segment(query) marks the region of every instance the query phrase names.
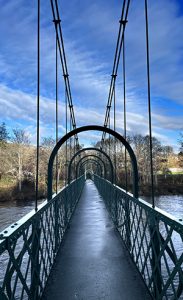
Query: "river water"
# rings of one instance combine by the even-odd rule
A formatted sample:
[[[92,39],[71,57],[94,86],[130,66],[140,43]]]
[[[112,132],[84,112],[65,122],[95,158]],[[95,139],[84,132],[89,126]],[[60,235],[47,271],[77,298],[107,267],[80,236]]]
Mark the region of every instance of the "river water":
[[[34,209],[35,203],[30,201],[29,202],[13,201],[15,202],[0,203],[0,232],[13,223],[14,223],[33,209]],[[183,219],[183,195],[181,196],[177,196],[173,195],[175,196],[164,196],[156,197],[155,200],[156,206],[169,213],[173,216],[180,220],[181,219]],[[175,248],[177,253],[181,255],[182,251],[182,241],[175,236],[174,243]],[[162,265],[162,271],[164,275],[165,273],[165,279],[167,276],[167,270]],[[151,203],[151,199],[148,197],[143,197],[143,199],[150,203]],[[2,261],[0,264],[0,267],[6,266],[6,263]],[[174,285],[178,286],[179,281],[177,277]],[[0,275],[0,282],[3,281],[3,276],[1,279],[1,273]],[[43,202],[44,200],[40,201],[39,200],[39,204]],[[180,299],[183,299],[182,295]],[[171,295],[170,293],[170,299],[171,297],[172,293]]]
[[[155,206],[169,213],[178,219],[183,219],[183,195],[173,195],[169,196],[163,196],[155,197]],[[151,198],[149,197],[141,197],[149,203],[151,203]]]
[[[0,232],[13,223],[14,223],[17,221],[32,210],[35,206],[35,202],[33,201],[22,201],[18,200],[20,201],[4,202],[0,202]],[[38,204],[41,204],[44,200],[40,201],[39,200]]]
[[[22,217],[33,209],[35,204],[33,201],[22,202],[20,201],[12,201],[14,202],[0,203],[0,232],[6,228],[8,226],[17,221]],[[183,219],[183,195],[179,196],[174,195],[172,196],[164,196],[156,197],[155,200],[156,206],[167,212],[171,214],[178,219]],[[144,197],[142,198],[150,203],[151,203],[151,199],[148,197]],[[40,201],[39,200],[39,204],[43,202],[44,200]]]

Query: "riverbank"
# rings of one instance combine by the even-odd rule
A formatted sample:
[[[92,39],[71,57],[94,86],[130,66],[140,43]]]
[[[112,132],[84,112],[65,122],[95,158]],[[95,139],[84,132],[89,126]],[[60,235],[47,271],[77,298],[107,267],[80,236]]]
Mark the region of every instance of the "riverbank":
[[[29,181],[25,182],[22,183],[22,187],[20,192],[19,189],[18,184],[12,181],[8,182],[10,183],[1,182],[0,185],[0,202],[11,201],[19,200],[24,201],[30,201],[35,200],[35,187],[34,182]],[[41,199],[45,198],[46,194],[46,190],[44,188],[42,184],[40,184],[39,195],[39,199]]]
[[[154,194],[155,196],[159,196],[168,195],[166,196],[173,195],[183,195],[183,186],[181,185],[173,185],[171,186],[167,184],[163,184],[161,185],[155,185],[154,188]],[[144,186],[139,186],[139,195],[142,196],[151,196],[151,185],[142,185]]]
[[[19,191],[18,186],[15,182],[10,181],[8,182],[0,182],[0,202],[15,201],[34,201],[35,199],[35,187],[34,182],[28,181],[24,181],[22,184],[22,188],[21,192]],[[155,196],[172,195],[183,195],[183,185],[181,180],[179,181],[165,180],[163,181],[159,181],[158,185],[154,185],[154,192]],[[151,185],[149,184],[143,185],[145,184],[139,184],[139,196],[151,196]],[[47,192],[46,185],[41,182],[39,184],[39,190],[38,199],[42,199],[46,198],[47,194]],[[132,193],[132,186],[130,183],[128,186],[128,191]],[[117,183],[120,187],[124,188],[123,184]],[[60,183],[63,185],[63,182]]]
[[[157,196],[164,196],[179,195],[183,195],[183,185],[181,184],[173,184],[171,185],[167,183],[162,183],[158,185],[154,185],[154,195]],[[140,184],[139,187],[139,196],[151,196],[151,185],[149,184],[145,184],[147,185]],[[130,183],[128,186],[128,191],[132,193],[133,189],[132,185]],[[121,184],[117,184],[122,188],[125,189],[125,186]]]
[[[1,181],[0,184],[0,202],[22,201],[35,201],[36,194],[34,182],[26,180],[25,179],[22,183],[22,187],[20,192],[19,188],[17,183],[12,181],[6,182]],[[44,199],[47,197],[47,187],[45,183],[41,182],[39,182],[39,189],[38,198],[39,200]],[[61,184],[63,187],[63,181],[61,181],[60,184],[59,189],[61,188]],[[54,182],[53,184],[53,190],[54,188]]]
[[[166,196],[173,195],[183,195],[183,174],[176,174],[160,175],[156,176],[156,181],[154,177],[154,195],[157,196],[161,196],[168,195]],[[149,183],[144,183],[141,181],[139,181],[139,196],[151,196],[151,188],[150,177],[149,179]],[[132,187],[132,178],[128,178],[127,183],[128,181],[128,191],[132,193],[133,188]],[[124,182],[118,182],[117,184],[124,189],[125,189]]]

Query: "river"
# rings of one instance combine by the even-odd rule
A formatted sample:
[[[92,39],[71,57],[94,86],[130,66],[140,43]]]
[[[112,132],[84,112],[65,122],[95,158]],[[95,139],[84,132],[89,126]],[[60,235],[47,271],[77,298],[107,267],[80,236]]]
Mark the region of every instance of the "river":
[[[21,202],[23,201],[14,201],[12,202],[6,202],[0,203],[0,232],[6,228],[8,226],[17,221],[22,217],[33,209],[35,204],[33,201]],[[156,206],[167,212],[171,214],[178,219],[183,219],[183,195],[179,196],[175,195],[171,196],[160,196],[155,198],[155,200]],[[151,203],[151,201],[149,197],[144,197],[142,198],[150,203]],[[38,202],[40,203],[39,204],[43,202],[43,200]]]
[[[35,206],[35,202],[33,201],[22,201],[18,200],[20,201],[4,202],[0,202],[0,232],[13,223],[14,223],[17,221],[32,210]],[[38,204],[42,203],[44,200],[40,201],[39,200]]]
[[[169,195],[167,196],[163,196],[155,197],[155,205],[159,208],[169,213],[178,219],[183,219],[183,195]],[[151,203],[151,198],[149,197],[141,197],[145,200],[150,203]]]
[[[35,204],[36,203],[28,201],[30,202],[13,201],[15,202],[0,203],[0,232],[6,228],[8,226],[17,221],[22,217],[33,209]],[[171,214],[178,219],[182,219],[183,217],[183,194],[182,196],[178,196],[174,195],[175,196],[164,196],[156,197],[155,200],[156,206],[167,212]],[[182,250],[182,241],[181,241],[175,237],[174,242],[174,246],[177,251],[181,256]],[[167,279],[167,271],[165,267],[166,266],[162,266],[162,271],[165,275],[166,281]],[[142,198],[150,203],[151,201],[149,197],[144,197]],[[178,278],[176,278],[175,285],[178,286],[179,282]],[[2,259],[2,263],[1,267],[3,268],[6,264]],[[5,278],[0,276],[0,283],[3,278]],[[44,200],[40,201],[39,200],[39,204],[43,202]],[[179,299],[183,299],[182,297]],[[168,260],[169,262],[169,257]]]

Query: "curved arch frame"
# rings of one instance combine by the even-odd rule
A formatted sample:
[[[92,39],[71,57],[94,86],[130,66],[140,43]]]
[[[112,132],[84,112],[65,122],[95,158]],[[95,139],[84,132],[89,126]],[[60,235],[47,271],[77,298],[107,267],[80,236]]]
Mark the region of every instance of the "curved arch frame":
[[[77,156],[81,153],[85,151],[97,151],[103,154],[108,160],[110,165],[111,171],[111,183],[115,182],[114,181],[114,168],[110,157],[107,153],[102,150],[98,148],[92,147],[89,147],[81,149],[74,154],[69,163],[68,170],[68,184],[70,183],[71,179],[71,169],[72,163],[76,157]]]
[[[103,171],[102,173],[102,167],[100,163],[94,159],[88,158],[87,160],[82,163],[79,167],[79,172],[81,172],[81,168],[86,164],[92,162],[90,163],[94,163],[96,166],[100,167],[101,178],[102,176]]]
[[[80,161],[78,162],[77,167],[77,174],[76,172],[78,178],[78,174],[80,174],[81,170],[81,169],[85,164],[86,163],[90,162],[93,163],[98,164],[96,165],[100,166],[100,169],[101,177],[103,177],[102,174],[103,176],[103,171],[102,166],[99,161],[96,160],[91,158],[86,159],[84,162],[83,161],[80,165]]]
[[[77,164],[76,167],[76,179],[78,177],[78,173],[79,165],[83,159],[84,160],[86,158],[90,157],[94,157],[101,161],[102,165],[103,163],[104,171],[104,176],[106,179],[106,167],[104,161],[98,156],[93,154],[89,154],[85,156],[84,156],[81,158],[80,159]]]
[[[48,168],[48,178],[47,191],[47,195],[48,201],[52,199],[52,181],[53,165],[55,157],[58,151],[63,144],[71,137],[81,132],[94,130],[97,131],[105,132],[110,134],[119,140],[125,147],[130,155],[133,172],[133,196],[138,199],[138,171],[136,158],[132,148],[131,147],[124,137],[120,135],[120,134],[109,128],[97,125],[86,125],[88,126],[83,126],[75,129],[71,131],[62,137],[57,143],[53,149],[49,159]]]
[[[91,169],[87,169],[86,171],[85,169],[85,179],[87,179],[87,174],[90,174],[92,180],[93,180],[93,176],[94,174],[92,170]]]

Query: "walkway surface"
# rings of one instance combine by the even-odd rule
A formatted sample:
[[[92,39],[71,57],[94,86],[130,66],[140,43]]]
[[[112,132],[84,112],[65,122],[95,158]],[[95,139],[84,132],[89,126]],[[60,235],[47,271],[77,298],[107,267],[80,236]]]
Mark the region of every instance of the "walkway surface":
[[[120,237],[115,229],[106,209],[105,205],[92,181],[87,180],[80,200],[71,221],[70,227],[66,233],[61,247],[51,273],[42,299],[47,300],[104,300],[146,300],[151,299],[142,281],[122,243]]]

